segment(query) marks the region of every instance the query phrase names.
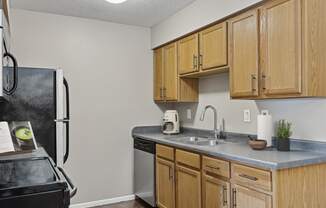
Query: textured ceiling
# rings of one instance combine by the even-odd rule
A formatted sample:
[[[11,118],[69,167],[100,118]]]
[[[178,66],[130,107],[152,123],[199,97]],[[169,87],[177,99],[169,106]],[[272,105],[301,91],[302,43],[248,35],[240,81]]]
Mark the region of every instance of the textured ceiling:
[[[69,16],[74,16],[101,20],[125,24],[141,26],[150,27],[160,22],[193,2],[195,0],[129,0],[121,4],[113,4],[109,3],[104,0],[11,0],[11,4],[12,8],[57,14]]]

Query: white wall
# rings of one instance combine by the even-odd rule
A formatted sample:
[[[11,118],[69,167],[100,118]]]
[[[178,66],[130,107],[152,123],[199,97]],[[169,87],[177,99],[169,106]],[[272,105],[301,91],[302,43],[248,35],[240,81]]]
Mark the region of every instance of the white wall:
[[[197,0],[188,6],[162,22],[152,27],[152,36],[151,34],[153,48],[197,29],[242,9],[262,0]]]
[[[326,99],[300,99],[280,100],[258,101],[249,101],[231,100],[229,96],[229,89],[228,74],[223,74],[212,77],[200,79],[199,86],[199,104],[178,104],[174,107],[178,109],[184,126],[208,129],[212,129],[213,123],[212,113],[209,113],[204,122],[199,121],[200,114],[205,105],[211,104],[217,107],[219,114],[219,118],[225,118],[227,131],[242,133],[256,133],[256,118],[260,110],[267,109],[272,113],[274,122],[280,119],[287,119],[293,123],[294,131],[293,138],[326,141],[326,130],[324,122],[326,115]],[[164,21],[152,28],[152,47],[157,46],[201,27],[217,20],[234,12],[259,1],[260,0],[198,0]],[[252,122],[248,123],[243,123],[243,110],[250,109],[251,111]],[[186,117],[186,109],[190,108],[195,116],[190,121]]]
[[[273,117],[274,124],[281,119],[286,119],[293,123],[293,138],[320,141],[326,142],[326,130],[324,126],[325,125],[326,111],[326,99],[322,99],[316,98],[312,99],[292,99],[257,101],[235,100],[231,100],[229,94],[229,74],[222,74],[207,78],[201,78],[199,82],[199,104],[176,104],[174,107],[179,111],[183,126],[206,129],[213,129],[213,113],[207,111],[207,116],[203,122],[199,120],[202,111],[206,105],[210,104],[216,107],[218,111],[219,122],[221,125],[221,119],[224,118],[226,125],[226,131],[241,133],[256,134],[257,122],[257,116],[260,111],[265,109],[269,110]],[[243,122],[243,110],[248,109],[251,111],[251,117],[252,121],[248,123]],[[193,116],[192,120],[187,119],[187,109],[191,109]]]
[[[72,17],[61,16],[18,10],[13,10],[12,17],[13,50],[21,66],[46,67],[62,67],[71,89],[71,154],[66,169],[80,190],[74,199],[74,203],[84,202],[115,197],[133,193],[133,148],[131,136],[131,130],[134,125],[158,124],[161,116],[161,110],[152,102],[152,52],[150,48],[150,32],[149,28],[136,27]]]

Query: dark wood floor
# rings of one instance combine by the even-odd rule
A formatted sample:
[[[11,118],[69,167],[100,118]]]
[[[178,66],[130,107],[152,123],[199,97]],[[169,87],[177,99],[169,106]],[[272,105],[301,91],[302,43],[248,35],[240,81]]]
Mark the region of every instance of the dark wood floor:
[[[95,208],[147,208],[149,207],[144,204],[144,203],[139,200],[134,200],[132,201],[124,202],[110,205],[97,207]]]

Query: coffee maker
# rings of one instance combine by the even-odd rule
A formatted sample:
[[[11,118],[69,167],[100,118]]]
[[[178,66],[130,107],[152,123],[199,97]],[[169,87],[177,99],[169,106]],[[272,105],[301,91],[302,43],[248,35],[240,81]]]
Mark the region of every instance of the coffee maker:
[[[175,110],[167,110],[164,114],[163,118],[163,122],[162,127],[163,134],[178,134],[180,131],[179,115],[177,111]]]

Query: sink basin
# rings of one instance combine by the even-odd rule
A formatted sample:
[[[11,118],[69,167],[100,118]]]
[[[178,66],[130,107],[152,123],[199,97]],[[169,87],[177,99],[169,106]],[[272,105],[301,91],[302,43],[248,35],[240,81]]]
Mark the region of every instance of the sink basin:
[[[214,139],[205,137],[194,137],[190,136],[192,137],[187,137],[171,138],[168,140],[181,143],[194,145],[205,146],[215,146],[219,143]]]

